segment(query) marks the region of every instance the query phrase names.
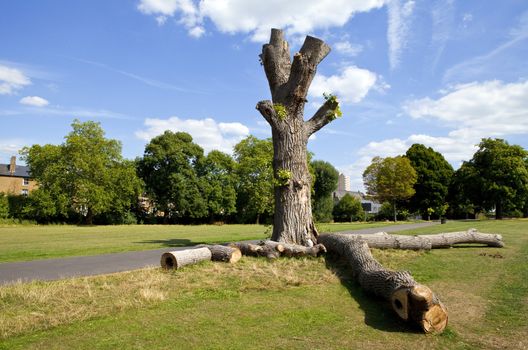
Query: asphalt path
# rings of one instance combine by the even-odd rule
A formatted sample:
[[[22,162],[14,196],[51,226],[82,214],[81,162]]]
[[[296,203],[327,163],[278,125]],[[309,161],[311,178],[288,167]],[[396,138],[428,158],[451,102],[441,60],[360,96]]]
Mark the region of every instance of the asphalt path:
[[[33,280],[54,280],[66,278],[114,273],[139,269],[151,266],[160,266],[160,256],[165,252],[188,249],[194,247],[169,247],[160,249],[107,254],[92,256],[75,257],[29,261],[25,262],[0,263],[0,285],[13,283],[18,281],[25,282]],[[393,232],[425,227],[436,224],[436,222],[405,224],[383,227],[372,228],[350,231],[343,231],[340,233],[357,234],[369,234],[382,231],[387,232]]]

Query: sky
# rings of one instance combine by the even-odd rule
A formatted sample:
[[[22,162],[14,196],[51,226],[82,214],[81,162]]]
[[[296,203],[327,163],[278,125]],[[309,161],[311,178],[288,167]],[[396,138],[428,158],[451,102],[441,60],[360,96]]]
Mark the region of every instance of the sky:
[[[496,137],[528,148],[528,0],[291,0],[287,1],[271,0],[94,0],[88,1],[42,0],[4,1],[0,3],[0,163],[5,163],[23,147],[35,144],[60,144],[71,130],[73,119],[99,121],[108,137],[122,141],[124,157],[131,159],[141,156],[149,140],[167,130],[188,132],[206,152],[215,149],[230,153],[234,145],[250,134],[263,139],[271,136],[270,128],[255,108],[257,101],[270,99],[269,88],[258,56],[264,43],[268,41],[271,28],[283,28],[293,53],[299,50],[306,35],[316,36],[330,45],[332,51],[320,64],[309,92],[304,118],[309,119],[322,103],[324,92],[337,94],[344,115],[319,131],[308,143],[315,159],[328,161],[350,178],[352,190],[362,190],[362,173],[374,156],[395,156],[404,153],[414,143],[421,143],[443,154],[455,169],[471,158],[481,138]]]

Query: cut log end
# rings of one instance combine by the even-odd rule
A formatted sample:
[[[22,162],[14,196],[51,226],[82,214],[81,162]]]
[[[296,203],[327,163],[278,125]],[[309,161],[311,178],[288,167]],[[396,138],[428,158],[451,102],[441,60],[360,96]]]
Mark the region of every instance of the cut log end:
[[[393,293],[391,297],[391,304],[394,311],[404,320],[412,321],[418,324],[425,333],[441,333],[447,325],[448,321],[448,315],[446,307],[437,299],[429,288],[423,285],[415,285],[413,286],[400,288]]]
[[[175,257],[171,252],[167,252],[162,254],[160,263],[161,263],[162,268],[167,269],[173,269],[177,268],[177,262]]]

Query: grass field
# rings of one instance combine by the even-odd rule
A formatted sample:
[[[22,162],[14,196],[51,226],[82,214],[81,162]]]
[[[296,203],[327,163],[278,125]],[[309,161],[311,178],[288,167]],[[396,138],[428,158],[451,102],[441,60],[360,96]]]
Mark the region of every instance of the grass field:
[[[440,296],[449,309],[449,326],[442,335],[424,335],[402,322],[379,300],[363,293],[349,278],[346,269],[331,260],[319,259],[279,259],[275,261],[244,257],[238,264],[204,263],[174,272],[166,272],[156,268],[103,276],[48,282],[37,282],[0,287],[0,349],[254,349],[489,349],[528,349],[528,221],[513,221],[460,222],[426,228],[412,233],[431,233],[460,230],[475,227],[484,232],[503,234],[506,248],[462,247],[425,252],[373,250],[375,255],[387,268],[411,270],[416,280],[429,286]]]
[[[193,226],[171,225],[136,225],[114,226],[93,226],[89,227],[65,225],[38,226],[34,225],[0,226],[0,262],[25,261],[39,259],[73,256],[83,256],[119,252],[194,245],[205,243],[219,243],[253,239],[264,239],[271,233],[270,228],[262,225],[197,225]],[[320,228],[326,232],[388,226],[388,223],[349,223],[347,224],[322,224]]]

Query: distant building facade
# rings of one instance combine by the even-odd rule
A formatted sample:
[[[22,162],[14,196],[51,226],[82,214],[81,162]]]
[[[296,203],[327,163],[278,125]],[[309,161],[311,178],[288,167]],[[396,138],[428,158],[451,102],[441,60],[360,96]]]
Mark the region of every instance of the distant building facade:
[[[364,211],[369,214],[377,214],[381,208],[381,204],[372,200],[366,198],[365,194],[359,191],[351,191],[350,186],[350,177],[345,175],[341,173],[338,179],[338,186],[337,190],[333,192],[333,196],[334,202],[337,202],[343,198],[347,193],[360,201]]]
[[[21,195],[28,195],[30,192],[38,187],[37,183],[30,178],[29,170],[29,166],[21,166],[16,164],[16,157],[12,156],[9,164],[0,164],[0,192],[8,194]]]

